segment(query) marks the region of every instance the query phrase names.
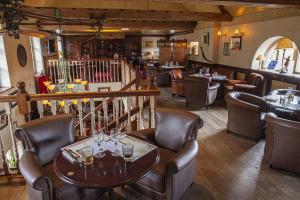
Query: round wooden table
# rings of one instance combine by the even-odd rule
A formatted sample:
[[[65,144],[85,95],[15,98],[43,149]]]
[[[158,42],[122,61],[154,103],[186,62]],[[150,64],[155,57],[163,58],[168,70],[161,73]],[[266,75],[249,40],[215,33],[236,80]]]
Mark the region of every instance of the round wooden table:
[[[110,194],[113,188],[126,185],[135,182],[150,173],[159,161],[159,155],[158,148],[145,155],[137,160],[133,162],[126,161],[121,157],[113,157],[109,151],[105,151],[105,156],[102,158],[98,158],[94,157],[93,164],[89,166],[85,166],[80,163],[72,163],[65,158],[61,151],[57,156],[54,161],[54,170],[57,175],[65,182],[79,187],[99,189],[107,189]],[[111,198],[111,194],[109,195]]]

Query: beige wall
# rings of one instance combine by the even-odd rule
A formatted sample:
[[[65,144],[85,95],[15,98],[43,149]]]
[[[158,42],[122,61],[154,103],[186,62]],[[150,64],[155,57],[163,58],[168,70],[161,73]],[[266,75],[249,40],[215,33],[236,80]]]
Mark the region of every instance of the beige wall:
[[[252,61],[256,51],[263,42],[272,37],[277,36],[282,36],[292,39],[299,48],[300,44],[300,16],[295,16],[297,17],[292,17],[273,20],[252,23],[233,25],[230,23],[223,23],[220,28],[221,32],[225,33],[229,36],[234,35],[235,28],[242,32],[246,33],[242,41],[242,50],[238,51],[230,50],[230,56],[223,56],[223,46],[225,41],[230,43],[230,37],[220,39],[219,42],[218,56],[217,63],[222,64],[245,68],[251,68]]]
[[[19,81],[24,81],[26,84],[27,91],[30,93],[35,93],[36,89],[35,90],[34,72],[32,54],[30,43],[30,39],[29,36],[20,35],[20,39],[15,39],[12,37],[7,36],[9,35],[4,35],[4,44],[6,53],[8,69],[9,69],[9,74],[12,87],[17,85],[15,84]],[[17,59],[17,44],[21,44],[25,47],[27,55],[27,64],[23,67],[20,66]]]
[[[187,39],[187,42],[194,42],[198,41],[199,43],[199,55],[190,55],[188,59],[196,61],[206,62],[203,58],[200,48],[201,46],[202,48],[204,53],[207,58],[208,59],[214,62],[217,62],[217,51],[214,50],[219,48],[218,47],[217,36],[218,29],[219,31],[218,24],[210,22],[202,23],[204,22],[199,22],[199,25],[195,28],[194,32],[190,34],[180,35],[178,35],[171,38],[174,39],[179,39],[184,40],[182,39]],[[209,45],[203,44],[203,34],[205,33],[209,33]]]
[[[255,22],[249,22],[244,19],[248,16],[243,16],[245,17],[236,18],[233,22],[229,23],[228,22],[219,24],[215,23],[208,23],[200,22],[192,34],[181,35],[172,37],[175,39],[186,39],[189,41],[199,41],[199,47],[203,46],[201,38],[204,32],[210,32],[210,45],[207,47],[204,46],[204,51],[207,58],[211,59],[215,63],[245,68],[251,68],[252,61],[256,51],[263,42],[269,38],[276,36],[282,36],[290,38],[300,48],[300,16],[289,17],[272,20]],[[223,50],[224,42],[230,42],[230,37],[234,35],[235,29],[245,33],[242,42],[242,50],[238,51],[230,50],[230,56],[223,56]],[[191,56],[190,59],[192,60],[205,62],[199,50],[199,56]],[[223,34],[227,34],[226,38],[222,37],[220,40],[217,35],[219,29]],[[247,21],[247,23],[237,23],[237,22]],[[252,16],[252,20],[256,19]]]

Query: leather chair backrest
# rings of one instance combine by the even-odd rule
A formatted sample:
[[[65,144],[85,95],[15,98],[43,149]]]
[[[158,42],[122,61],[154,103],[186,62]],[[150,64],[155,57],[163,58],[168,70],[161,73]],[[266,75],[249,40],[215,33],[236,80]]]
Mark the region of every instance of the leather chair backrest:
[[[183,147],[188,140],[196,140],[197,136],[198,129],[202,127],[203,123],[202,119],[197,115],[187,111],[179,110],[175,109],[157,108],[155,115],[156,122],[155,133],[155,141],[158,145],[171,150],[177,152]]]
[[[261,74],[255,73],[251,73],[248,78],[248,83],[255,86],[258,86],[263,82],[264,78]]]
[[[186,82],[186,89],[185,91],[186,95],[186,99],[189,104],[201,106],[206,106],[207,104],[207,99],[209,83],[209,78],[201,77],[192,77],[190,76],[185,78]]]
[[[35,152],[42,166],[54,160],[55,157],[61,148],[73,142],[75,138],[74,122],[72,114],[61,114],[31,121],[17,128],[15,133],[17,138],[21,140],[26,150]]]
[[[182,70],[180,69],[175,69],[170,71],[170,76],[171,74],[172,79],[183,79]]]

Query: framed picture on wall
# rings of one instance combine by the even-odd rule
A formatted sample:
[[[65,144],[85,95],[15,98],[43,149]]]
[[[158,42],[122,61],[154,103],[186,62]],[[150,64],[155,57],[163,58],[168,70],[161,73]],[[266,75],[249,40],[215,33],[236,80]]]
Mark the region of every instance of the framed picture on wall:
[[[242,44],[242,36],[232,36],[231,39],[231,50],[241,50]]]
[[[144,41],[144,48],[153,48],[154,46],[153,45],[153,41]]]
[[[165,41],[163,40],[158,40],[157,43],[157,47],[165,47]]]
[[[209,32],[205,32],[203,35],[203,44],[209,46]]]
[[[224,44],[223,51],[223,55],[226,56],[230,56],[230,43],[229,42],[225,42]]]

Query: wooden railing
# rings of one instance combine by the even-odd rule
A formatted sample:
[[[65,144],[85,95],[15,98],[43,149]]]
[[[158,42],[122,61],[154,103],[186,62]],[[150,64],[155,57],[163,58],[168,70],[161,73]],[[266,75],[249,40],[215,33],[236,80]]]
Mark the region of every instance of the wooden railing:
[[[100,59],[78,60],[60,60],[57,59],[53,60],[48,60],[47,64],[46,73],[49,78],[51,82],[55,84],[62,80],[66,77],[68,82],[75,82],[75,79],[87,80],[89,83],[102,82],[120,82],[122,79],[122,75],[124,72],[124,66],[125,62],[123,60],[111,59]]]
[[[120,91],[100,92],[85,92],[69,93],[47,94],[27,94],[24,82],[18,82],[18,92],[14,95],[0,96],[0,104],[4,105],[6,114],[8,119],[9,135],[4,142],[0,136],[0,149],[3,160],[2,178],[12,178],[19,175],[18,168],[18,160],[22,153],[22,147],[18,141],[16,141],[14,132],[15,126],[12,121],[17,121],[19,125],[29,121],[48,116],[64,113],[72,113],[76,119],[76,135],[85,136],[100,130],[101,129],[107,131],[114,127],[118,127],[130,131],[137,129],[139,130],[148,127],[154,127],[155,123],[154,118],[154,111],[156,104],[156,96],[160,95],[160,90],[153,86],[153,81],[148,85],[140,86],[140,81],[135,72],[132,68],[126,67],[126,73],[122,74],[122,78],[124,86]],[[15,162],[13,166],[9,165],[10,161],[7,157],[7,150],[4,150],[3,143],[11,143],[11,147],[9,150]],[[148,121],[144,120],[147,117]],[[17,113],[16,115],[12,113]]]

